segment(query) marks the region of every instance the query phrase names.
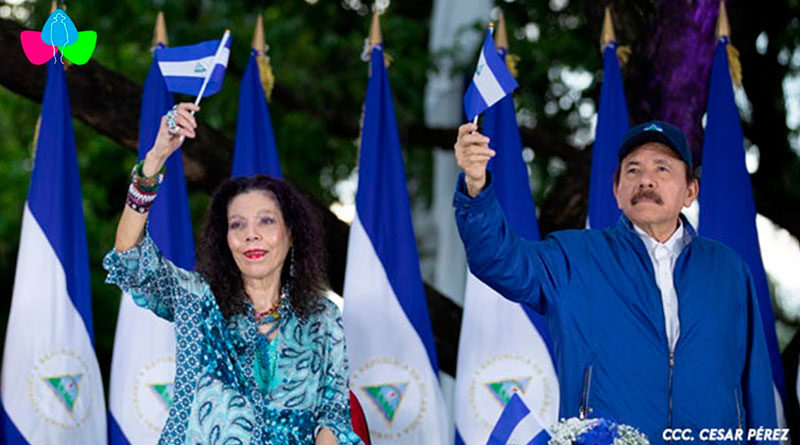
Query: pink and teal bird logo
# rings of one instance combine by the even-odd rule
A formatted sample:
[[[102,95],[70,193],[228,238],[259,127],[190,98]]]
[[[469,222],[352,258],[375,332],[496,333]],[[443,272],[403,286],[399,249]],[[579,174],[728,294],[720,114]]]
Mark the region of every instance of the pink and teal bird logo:
[[[57,52],[64,58],[77,65],[82,65],[88,62],[94,52],[97,40],[97,33],[91,30],[79,32],[70,17],[62,9],[55,9],[50,15],[41,32],[31,31],[23,31],[20,35],[20,39],[25,55],[32,64],[40,65],[45,63],[56,56]]]

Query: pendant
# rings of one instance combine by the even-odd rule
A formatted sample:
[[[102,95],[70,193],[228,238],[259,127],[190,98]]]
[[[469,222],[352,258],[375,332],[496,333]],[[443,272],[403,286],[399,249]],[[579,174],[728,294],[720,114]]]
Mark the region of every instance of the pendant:
[[[270,342],[265,334],[260,334],[257,341],[256,356],[254,367],[254,379],[258,385],[262,395],[266,396],[275,386],[277,370],[277,337]]]

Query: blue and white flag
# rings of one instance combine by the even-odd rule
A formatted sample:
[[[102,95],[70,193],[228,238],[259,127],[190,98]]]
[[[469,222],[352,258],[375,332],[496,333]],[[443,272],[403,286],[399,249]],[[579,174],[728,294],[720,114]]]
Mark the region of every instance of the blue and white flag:
[[[221,40],[211,40],[192,45],[168,48],[164,47],[155,50],[155,57],[169,92],[198,96],[205,79],[210,75],[208,83],[202,97],[207,97],[213,95],[221,89],[230,53],[231,41],[230,33],[226,32]]]
[[[507,300],[473,275],[468,272],[457,363],[455,401],[455,417],[458,443],[473,444],[485,444],[496,419],[516,393],[520,395],[539,417],[550,423],[556,423],[559,405],[559,387],[551,356],[552,348],[545,319],[530,308]],[[522,147],[512,96],[507,96],[485,112],[481,131],[491,139],[490,146],[498,153],[488,164],[498,200],[511,227],[521,236],[529,240],[539,240],[539,231],[526,166],[522,156]]]
[[[109,400],[110,418],[109,438],[112,445],[126,444],[157,443],[173,401],[175,362],[175,337],[173,324],[158,317],[149,310],[137,306],[130,295],[126,293],[122,296],[117,324],[112,362]],[[148,217],[150,235],[165,257],[178,266],[190,270],[194,268],[194,241],[180,148],[166,161],[167,173]],[[172,107],[173,101],[155,60],[145,80],[139,126],[139,159],[142,160],[155,141],[163,114]]]
[[[785,424],[783,413],[787,395],[768,282],[762,261],[756,226],[756,210],[750,178],[746,168],[743,136],[739,114],[735,101],[726,48],[729,43],[727,37],[721,37],[717,45],[712,66],[702,158],[702,182],[699,195],[699,233],[729,246],[742,256],[750,268],[756,289],[758,305],[771,365],[776,398],[776,409],[779,423]]]
[[[2,418],[0,422],[0,442],[8,444],[40,443],[45,444],[105,444],[107,436],[105,402],[101,377],[94,349],[88,252],[76,149],[64,66],[55,58],[54,63],[49,63],[34,164],[27,201],[24,208],[19,250],[9,320],[6,335],[1,382]]]
[[[617,43],[612,41],[605,48],[603,54],[603,76],[595,136],[592,152],[587,226],[600,229],[616,225],[621,213],[613,193],[614,182],[613,177],[618,164],[618,151],[623,138],[629,127],[629,119],[625,96],[617,53]]]
[[[518,394],[514,394],[509,401],[497,420],[486,442],[487,445],[525,444],[530,445],[547,445],[551,437],[549,433],[541,423],[536,414],[532,412]]]
[[[236,136],[232,170],[233,177],[263,174],[273,177],[280,178],[282,174],[267,101],[264,92],[258,68],[258,54],[254,49],[246,67],[241,83],[239,99]]]
[[[492,32],[491,27],[485,37],[480,53],[476,69],[472,80],[464,96],[464,107],[467,119],[471,121],[478,115],[490,107],[517,88],[518,84],[503,60],[499,55],[492,38]]]
[[[356,215],[350,229],[344,288],[344,329],[347,341],[351,388],[360,401],[367,419],[373,444],[410,444],[443,445],[452,443],[446,411],[438,380],[438,366],[412,223],[404,166],[382,47],[378,45],[373,48],[371,58],[371,74],[366,93],[359,165],[359,181],[356,199]]]

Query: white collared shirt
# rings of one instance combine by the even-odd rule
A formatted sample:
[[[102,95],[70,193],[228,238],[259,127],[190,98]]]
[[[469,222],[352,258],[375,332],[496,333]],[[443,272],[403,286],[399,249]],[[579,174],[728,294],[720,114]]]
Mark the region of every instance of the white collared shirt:
[[[659,242],[650,236],[637,226],[632,225],[643,242],[653,265],[656,282],[661,294],[662,303],[664,314],[666,334],[670,351],[674,351],[675,346],[680,335],[680,324],[678,312],[678,300],[673,279],[673,272],[676,260],[690,239],[680,219],[678,227],[671,237],[664,243]]]

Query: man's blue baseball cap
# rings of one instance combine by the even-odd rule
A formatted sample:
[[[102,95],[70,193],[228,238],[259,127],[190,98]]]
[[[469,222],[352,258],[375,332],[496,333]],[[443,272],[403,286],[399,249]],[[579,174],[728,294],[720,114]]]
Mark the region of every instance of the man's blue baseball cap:
[[[638,125],[630,129],[625,135],[618,152],[619,163],[632,151],[636,148],[648,142],[657,142],[663,144],[671,149],[688,165],[690,169],[694,168],[692,160],[692,154],[683,132],[678,128],[672,125],[662,121],[650,121]]]

